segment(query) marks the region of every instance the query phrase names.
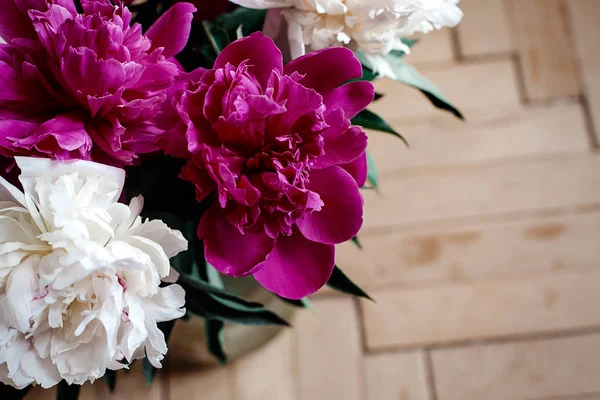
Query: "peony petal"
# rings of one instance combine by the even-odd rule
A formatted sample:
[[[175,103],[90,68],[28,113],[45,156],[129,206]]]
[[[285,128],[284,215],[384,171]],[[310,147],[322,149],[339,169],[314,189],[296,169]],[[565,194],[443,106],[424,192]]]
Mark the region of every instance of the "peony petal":
[[[324,204],[321,210],[308,215],[296,224],[304,236],[310,240],[330,244],[338,244],[349,240],[356,236],[362,225],[363,219],[363,200],[355,180],[349,173],[339,167],[331,167],[321,170],[312,170],[310,177],[310,182],[307,188],[319,194]]]
[[[70,48],[66,52],[62,65],[62,74],[69,89],[82,103],[86,104],[88,100],[87,96],[102,97],[108,94],[117,92],[126,82],[126,72],[122,63],[114,59],[101,59],[91,48],[80,48],[76,49]]]
[[[261,285],[270,291],[288,299],[301,299],[312,294],[325,285],[329,279],[333,270],[335,262],[335,246],[314,242],[307,239],[299,232],[295,230],[292,236],[279,236],[274,249],[260,269],[254,276]]]
[[[35,269],[39,263],[40,257],[36,255],[30,257],[24,262],[13,270],[9,276],[6,285],[6,296],[4,299],[2,314],[5,321],[8,326],[24,333],[28,332],[30,325],[30,318],[32,317],[31,308],[32,303],[38,291],[37,276]]]
[[[28,157],[15,157],[16,164],[21,170],[20,180],[23,185],[25,192],[37,201],[38,199],[35,190],[35,186],[37,178],[44,177],[50,177],[55,178],[64,175],[76,173],[80,176],[101,176],[107,178],[116,185],[118,189],[113,198],[114,202],[118,200],[124,185],[125,175],[125,170],[93,162],[80,160],[68,161],[60,161],[47,159]]]
[[[146,35],[152,42],[151,51],[158,48],[163,47],[163,57],[168,58],[174,56],[183,50],[188,40],[190,32],[193,14],[197,10],[192,4],[183,2],[174,5],[153,24],[148,30]]]
[[[141,250],[141,251],[149,256],[160,278],[166,277],[169,273],[171,267],[169,261],[169,259],[160,245],[153,241],[144,237],[131,236],[124,239],[126,243]]]
[[[292,59],[298,59],[306,54],[306,46],[304,40],[304,35],[302,27],[300,23],[295,19],[288,19],[288,25],[287,30],[288,38],[288,42],[290,53]]]
[[[293,5],[293,2],[288,0],[229,0],[236,4],[247,8],[258,9],[281,8]]]
[[[26,202],[24,194],[20,190],[0,176],[0,201],[6,201],[10,202],[26,207]]]
[[[365,152],[367,145],[367,135],[360,127],[354,126],[347,128],[349,123],[345,118],[342,111],[338,110],[337,112],[331,114],[327,121],[331,126],[323,133],[324,143],[324,155],[319,157],[315,161],[314,168],[321,169],[331,166],[352,162]]]
[[[198,228],[198,237],[204,240],[205,254],[206,260],[215,268],[222,273],[236,277],[248,275],[254,272],[260,263],[264,262],[275,245],[275,241],[267,235],[264,231],[248,232],[244,235],[228,221],[226,212],[215,205],[204,214]]]
[[[357,81],[348,83],[329,92],[324,95],[324,103],[327,107],[328,112],[339,109],[343,110],[347,119],[352,119],[360,112],[364,110],[374,99],[374,87],[371,82],[363,81]]]
[[[329,48],[307,54],[290,62],[284,67],[284,75],[290,75],[294,72],[298,72],[305,77],[298,82],[303,85],[311,88],[322,94],[328,92],[352,79],[362,78],[362,65],[351,50],[341,47]]]
[[[59,159],[88,158],[92,147],[92,141],[85,127],[83,114],[76,112],[56,116],[40,125],[38,129],[29,136],[14,142],[14,146],[20,148],[30,150],[34,149],[53,158]]]
[[[26,13],[22,12],[17,6],[15,0],[0,0],[0,8],[3,12],[0,12],[0,34],[5,40],[9,41],[14,38],[26,38],[37,39],[37,36],[29,18],[28,18]]]
[[[281,52],[274,43],[272,39],[260,33],[253,33],[251,36],[245,37],[234,42],[229,45],[220,53],[215,62],[214,69],[224,68],[228,63],[236,67],[240,65],[244,61],[248,60],[248,70],[250,74],[254,75],[264,90],[267,88],[267,83],[273,71],[277,71],[281,72],[283,69],[283,58]]]
[[[158,293],[149,299],[146,300],[144,306],[146,314],[157,322],[161,322],[168,321],[182,317],[185,313],[185,290],[180,286],[175,284],[162,288],[160,288]]]
[[[169,259],[188,249],[188,242],[183,236],[180,231],[171,229],[161,220],[153,220],[144,223],[128,232],[130,235],[143,237],[158,244],[166,254]]]
[[[368,173],[368,169],[367,154],[365,151],[360,157],[353,161],[349,163],[345,164],[339,166],[345,170],[354,178],[356,182],[358,187],[361,188],[365,185],[367,179]]]
[[[33,377],[38,385],[45,389],[49,389],[54,386],[56,386],[62,379],[56,368],[52,363],[50,358],[43,359],[34,351],[30,349],[23,357],[21,361],[21,368],[27,375]]]

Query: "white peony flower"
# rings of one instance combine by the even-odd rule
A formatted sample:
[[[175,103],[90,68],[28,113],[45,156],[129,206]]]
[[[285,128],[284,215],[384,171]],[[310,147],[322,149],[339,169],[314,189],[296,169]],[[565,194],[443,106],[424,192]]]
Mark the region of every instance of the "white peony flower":
[[[446,26],[453,27],[459,23],[463,15],[457,5],[460,0],[230,0],[235,3],[249,8],[262,9],[276,9],[269,12],[268,23],[265,27],[265,33],[272,37],[276,37],[279,24],[273,22],[272,12],[283,16],[288,24],[288,37],[292,57],[296,58],[304,54],[307,48],[313,51],[335,46],[351,46],[362,50],[376,67],[381,60],[377,59],[393,50],[409,51],[400,38],[419,32],[426,33],[434,29],[439,29]]]
[[[124,170],[85,161],[63,162],[45,159],[17,157],[16,161],[22,172],[20,179],[25,191],[21,191],[0,177],[0,381],[20,389],[34,383],[49,389],[63,379],[72,384],[82,384],[102,377],[107,369],[116,370],[124,368],[127,363],[147,356],[156,368],[168,350],[163,336],[156,323],[180,318],[184,313],[184,290],[178,285],[160,287],[162,281],[173,281],[169,258],[188,248],[182,233],[169,229],[161,220],[143,221],[139,215],[143,205],[142,197],[135,198],[129,206],[117,202],[123,189]]]

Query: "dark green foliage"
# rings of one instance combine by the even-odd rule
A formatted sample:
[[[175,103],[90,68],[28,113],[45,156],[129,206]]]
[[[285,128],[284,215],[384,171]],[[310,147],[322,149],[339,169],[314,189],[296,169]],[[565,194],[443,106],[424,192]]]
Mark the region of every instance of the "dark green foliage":
[[[374,300],[357,285],[353,282],[336,266],[327,284],[331,288],[337,291],[347,294],[372,300]]]
[[[362,110],[357,116],[352,119],[352,124],[361,126],[366,129],[370,129],[383,132],[392,134],[401,139],[408,147],[408,143],[402,135],[397,132],[386,122],[382,118],[376,114],[368,110]]]
[[[27,387],[21,390],[18,390],[10,386],[6,385],[0,383],[0,400],[21,400],[24,398],[31,388],[32,387]]]
[[[70,385],[64,380],[59,383],[58,387],[57,396],[57,400],[76,400],[79,398],[79,394],[81,386],[77,385]]]

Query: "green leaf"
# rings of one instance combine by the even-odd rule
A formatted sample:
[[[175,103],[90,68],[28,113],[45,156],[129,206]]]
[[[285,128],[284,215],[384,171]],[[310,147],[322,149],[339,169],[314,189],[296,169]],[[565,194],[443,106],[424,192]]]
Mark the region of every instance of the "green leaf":
[[[150,362],[147,357],[143,361],[143,371],[147,386],[149,388],[151,387],[156,376],[157,370]],[[173,321],[169,321],[158,323],[158,327],[163,334],[165,338],[165,342],[168,344],[171,333],[175,324],[175,320],[171,320]]]
[[[308,299],[309,298],[306,298],[298,300],[293,300],[278,296],[280,300],[295,307],[301,308],[312,309],[312,305]]]
[[[221,276],[219,272],[211,265],[207,262],[205,262],[206,272],[207,278],[209,283],[214,286],[220,289],[224,289],[224,284]]]
[[[209,319],[215,319],[228,322],[250,325],[272,325],[270,324],[289,326],[289,324],[276,314],[268,310],[262,305],[258,303],[250,302],[242,298],[215,287],[210,284],[186,275],[181,275],[178,283],[183,287],[186,292],[186,303],[188,310],[199,316]]]
[[[387,60],[396,76],[396,81],[400,82],[420,90],[432,103],[436,107],[451,113],[460,119],[465,119],[458,109],[452,105],[449,101],[430,81],[425,78],[413,67],[402,60],[405,53],[400,51],[392,51],[389,55],[382,56]],[[377,77],[377,74],[372,71],[371,65],[363,53],[359,50],[356,55],[363,65],[363,79],[371,81]]]
[[[104,376],[104,380],[109,389],[110,392],[113,393],[116,387],[117,378],[116,371],[111,370],[107,370]]]
[[[403,38],[402,41],[408,48],[412,48],[419,41],[416,39],[411,39]],[[407,53],[401,50],[392,50],[390,53],[395,55],[401,57],[405,56]]]
[[[382,118],[376,114],[368,110],[363,110],[356,116],[352,120],[352,124],[361,126],[364,128],[389,133],[394,135],[401,139],[407,147],[408,143],[402,135],[397,132],[386,122]]]
[[[359,297],[362,297],[370,300],[374,300],[357,285],[353,282],[336,266],[327,285],[331,288],[337,291]]]
[[[464,119],[463,115],[450,102],[432,83],[421,75],[415,68],[403,61],[400,57],[390,54],[385,57],[389,63],[396,76],[397,81],[420,90],[436,107],[450,112],[458,118],[460,119]]]
[[[268,310],[262,304],[249,302],[241,298],[233,298],[229,296],[224,297],[221,295],[209,293],[202,293],[188,299],[188,308],[190,311],[208,319],[216,319],[227,322],[248,325],[278,325],[289,326],[289,324],[276,314]]]
[[[375,72],[373,72],[371,68],[365,66],[363,62],[363,74],[361,80],[371,81],[375,80],[378,76]]]
[[[228,13],[224,13],[215,20],[215,24],[219,25],[224,30],[231,34],[240,30],[244,37],[254,32],[262,30],[267,11],[268,10],[261,10],[238,7],[233,11]]]
[[[358,236],[356,236],[351,239],[354,244],[360,249],[362,250],[363,248],[361,242],[359,240]]]
[[[379,100],[384,97],[384,95],[379,93],[375,92],[374,98],[374,102]]]
[[[222,365],[227,364],[227,357],[223,349],[223,334],[224,322],[220,320],[211,319],[207,319],[205,322],[206,333],[208,350],[217,358]]]
[[[81,386],[79,385],[69,385],[66,381],[62,380],[58,385],[57,400],[76,400],[78,399]]]
[[[208,21],[202,21],[202,26],[209,42],[211,47],[217,56],[230,42],[231,42],[227,33],[227,31],[222,28],[218,25],[212,23]]]
[[[367,180],[373,187],[373,188],[377,189],[379,185],[379,173],[374,160],[370,153],[368,151],[367,153]]]
[[[10,386],[0,383],[0,399],[5,400],[22,400],[27,394],[30,391],[31,387],[29,386],[21,390],[18,390]]]

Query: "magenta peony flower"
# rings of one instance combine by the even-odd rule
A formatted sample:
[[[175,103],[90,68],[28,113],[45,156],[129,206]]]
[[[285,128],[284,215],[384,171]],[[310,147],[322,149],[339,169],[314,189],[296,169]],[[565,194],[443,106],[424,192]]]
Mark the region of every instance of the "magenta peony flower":
[[[3,12],[0,21],[0,35],[9,43],[0,45],[0,154],[10,157],[17,155],[29,155],[68,159],[90,159],[116,165],[132,164],[137,155],[157,150],[156,140],[165,130],[156,120],[156,116],[166,99],[168,90],[179,72],[178,67],[167,59],[183,49],[188,39],[194,7],[188,3],[178,3],[170,9],[143,35],[139,24],[130,25],[132,15],[126,7],[112,4],[109,0],[82,0],[83,14],[78,14],[72,0],[0,0]]]
[[[217,200],[203,216],[198,229],[199,237],[204,240],[206,258],[217,270],[232,276],[253,275],[265,288],[286,298],[299,299],[315,292],[327,282],[334,267],[334,245],[352,239],[362,226],[363,202],[359,189],[365,182],[367,137],[360,127],[351,126],[350,120],[373,100],[374,90],[370,83],[362,81],[345,83],[362,75],[361,64],[349,49],[333,48],[310,54],[283,66],[281,53],[269,38],[258,33],[234,42],[222,51],[213,68],[188,85],[175,101],[182,123],[161,139],[165,152],[190,159],[180,176],[196,184],[198,202],[215,191]]]

